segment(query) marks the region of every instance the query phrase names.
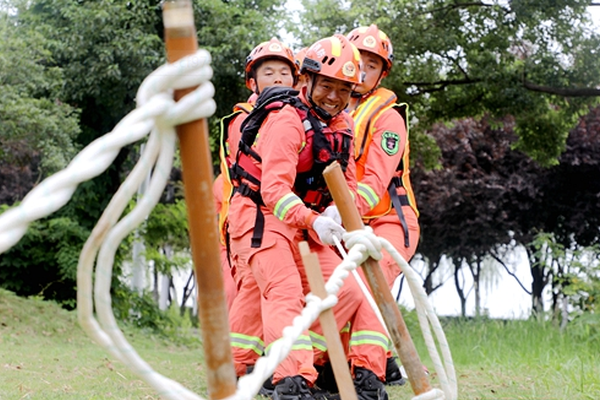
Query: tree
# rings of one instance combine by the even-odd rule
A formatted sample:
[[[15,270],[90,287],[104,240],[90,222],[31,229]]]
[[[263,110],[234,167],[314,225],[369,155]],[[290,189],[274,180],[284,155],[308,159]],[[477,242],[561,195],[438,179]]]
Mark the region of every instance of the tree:
[[[6,8],[10,10],[10,17],[2,20],[19,29],[23,43],[22,47],[34,54],[43,52],[44,57],[34,58],[49,77],[62,78],[42,82],[42,78],[29,81],[36,90],[53,90],[54,97],[45,105],[47,114],[32,115],[30,121],[50,127],[62,126],[55,133],[69,134],[73,145],[69,146],[61,142],[56,147],[62,150],[66,161],[73,157],[73,149],[78,149],[110,131],[120,119],[135,107],[135,95],[140,84],[147,75],[165,61],[162,39],[163,32],[160,3],[146,0],[114,0],[92,1],[64,0],[11,0]],[[208,49],[213,54],[214,83],[217,88],[216,100],[219,106],[218,116],[226,114],[236,102],[244,100],[250,93],[244,88],[243,69],[245,57],[256,44],[271,37],[280,25],[283,1],[239,1],[225,2],[214,0],[194,4],[200,46]],[[133,145],[122,150],[109,170],[93,180],[81,184],[68,204],[48,219],[65,218],[79,223],[83,230],[91,230],[110,198],[132,166],[137,154]],[[0,168],[12,177],[20,167],[27,171],[27,190],[8,185],[10,202],[20,200],[35,181],[44,177],[50,170],[40,172],[39,165],[47,160],[39,155],[39,151],[21,155]],[[27,64],[29,58],[8,56],[10,62],[22,62],[13,69],[22,76],[38,71]],[[23,122],[28,115],[23,113],[30,108],[21,91],[12,96],[19,107],[15,114]],[[20,258],[26,259],[27,255],[17,250],[2,256],[16,262]],[[49,254],[55,244],[44,240],[36,244]],[[68,129],[57,120],[69,116],[75,131]],[[217,137],[217,117],[211,119],[212,137]],[[86,234],[72,242],[72,246],[81,248]],[[14,149],[28,148],[24,142],[10,142]],[[12,80],[1,103],[15,90]],[[25,168],[14,163],[20,160],[29,162]],[[26,268],[35,269],[39,266],[32,262]],[[9,149],[8,144],[3,140],[3,149]],[[11,43],[2,41],[0,48]],[[41,132],[49,139],[49,132]],[[8,127],[12,135],[14,127]]]
[[[66,166],[67,162],[75,155],[77,148],[73,141],[80,130],[77,124],[78,114],[76,109],[60,101],[58,97],[59,92],[65,81],[61,69],[49,66],[52,61],[52,55],[47,48],[48,44],[44,37],[31,30],[18,26],[14,18],[0,11],[0,34],[3,38],[0,45],[0,116],[0,204],[11,204],[20,199],[32,188],[35,181]]]
[[[477,119],[485,115],[500,118],[510,115],[515,119],[516,148],[521,149],[543,165],[554,165],[565,148],[565,142],[570,130],[591,105],[596,105],[600,96],[600,69],[596,62],[600,49],[600,35],[592,30],[587,13],[588,0],[566,0],[467,2],[448,0],[419,1],[415,0],[397,0],[393,1],[367,0],[345,2],[304,0],[302,39],[310,43],[316,36],[338,32],[347,33],[355,26],[375,23],[390,36],[394,47],[395,66],[384,83],[397,93],[401,100],[410,104],[419,122],[413,129],[417,136],[437,122],[471,117]]]
[[[600,208],[597,197],[600,192],[600,166],[595,155],[599,150],[600,107],[591,111],[569,135],[567,150],[561,157],[558,166],[543,168],[521,152],[512,148],[516,139],[512,131],[513,123],[510,118],[500,121],[490,119],[457,121],[451,125],[438,124],[431,132],[442,152],[441,169],[426,172],[417,156],[412,174],[414,187],[421,215],[422,238],[418,251],[431,262],[429,277],[444,256],[452,259],[458,270],[462,259],[471,267],[475,283],[480,273],[478,261],[488,254],[500,261],[502,249],[517,244],[524,246],[528,254],[533,281],[531,290],[533,310],[543,312],[543,291],[556,275],[554,266],[555,258],[549,258],[547,241],[540,242],[540,233],[550,234],[563,249],[574,251],[579,247],[597,244],[600,240],[599,222]]]

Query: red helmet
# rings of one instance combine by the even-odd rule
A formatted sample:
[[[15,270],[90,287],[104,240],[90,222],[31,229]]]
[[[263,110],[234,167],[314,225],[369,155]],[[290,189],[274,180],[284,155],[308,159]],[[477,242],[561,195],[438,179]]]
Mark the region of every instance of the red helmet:
[[[374,24],[373,24],[368,27],[358,27],[351,31],[347,36],[348,40],[356,46],[360,50],[369,52],[380,56],[386,64],[388,72],[391,68],[393,63],[393,49],[392,44],[387,35]]]
[[[279,59],[289,64],[294,78],[294,84],[297,80],[298,74],[298,67],[295,60],[294,55],[291,49],[282,43],[277,38],[273,38],[269,41],[261,43],[253,49],[246,59],[245,72],[245,79],[247,87],[252,90],[249,80],[253,77],[253,73],[257,62],[261,60],[270,59]]]
[[[356,84],[360,83],[360,54],[358,50],[347,38],[342,35],[334,35],[334,36],[319,40],[309,47],[301,67],[301,73],[309,72]]]

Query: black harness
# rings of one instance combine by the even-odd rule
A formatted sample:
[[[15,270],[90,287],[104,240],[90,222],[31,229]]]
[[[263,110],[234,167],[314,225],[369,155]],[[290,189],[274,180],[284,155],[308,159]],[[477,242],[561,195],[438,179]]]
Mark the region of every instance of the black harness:
[[[345,172],[350,156],[352,137],[351,133],[347,135],[336,134],[314,115],[310,108],[301,101],[297,96],[299,92],[291,88],[283,87],[269,87],[263,91],[257,100],[255,107],[242,124],[242,136],[240,141],[235,163],[231,169],[231,179],[235,186],[235,191],[246,197],[250,198],[257,206],[257,212],[251,246],[256,249],[261,246],[264,227],[264,216],[260,208],[264,203],[260,193],[261,179],[261,171],[254,162],[262,163],[261,157],[253,148],[260,128],[270,112],[282,109],[286,104],[294,107],[301,118],[307,138],[311,138],[312,165],[305,171],[301,170],[297,172],[293,190],[302,200],[306,206],[318,212],[322,212],[331,202],[332,198],[322,174],[324,168],[334,161],[338,161]]]

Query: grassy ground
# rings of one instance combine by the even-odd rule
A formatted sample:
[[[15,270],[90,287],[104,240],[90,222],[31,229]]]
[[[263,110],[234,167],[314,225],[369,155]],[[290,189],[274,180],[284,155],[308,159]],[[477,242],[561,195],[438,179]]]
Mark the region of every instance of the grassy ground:
[[[569,399],[600,399],[600,341],[580,340],[574,335],[562,335],[550,326],[524,321],[503,321],[465,322],[447,321],[445,330],[452,352],[457,372],[460,399]],[[0,400],[31,399],[160,399],[155,391],[89,339],[77,324],[75,313],[62,310],[56,305],[32,299],[19,298],[0,289]],[[177,381],[206,398],[202,345],[177,346],[155,336],[136,330],[126,330],[127,338],[137,351],[155,370]],[[406,320],[424,363],[431,369],[431,364],[422,344],[414,315],[407,315]],[[389,389],[390,400],[412,399],[414,395],[408,385]],[[434,373],[431,378],[432,386],[439,386]]]

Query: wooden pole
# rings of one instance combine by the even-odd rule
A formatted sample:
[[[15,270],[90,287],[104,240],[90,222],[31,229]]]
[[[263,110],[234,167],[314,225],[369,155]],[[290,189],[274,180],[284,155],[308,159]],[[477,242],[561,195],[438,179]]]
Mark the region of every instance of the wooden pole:
[[[213,173],[209,145],[207,121],[203,119],[177,126],[177,133],[179,137],[185,198],[188,212],[189,234],[198,292],[198,308],[207,368],[208,394],[211,399],[223,399],[236,393],[236,379],[230,346],[229,328],[219,252],[218,229],[212,193]],[[163,17],[167,60],[171,63],[196,52],[198,47],[191,0],[168,0],[163,3]],[[174,91],[175,101],[179,100],[195,88]]]
[[[396,302],[391,293],[384,276],[376,260],[369,258],[362,266],[366,279],[371,289],[371,293],[379,308],[398,354],[401,362],[407,372],[409,381],[415,394],[419,395],[430,391],[431,387],[411,337]],[[337,207],[339,211],[345,227],[349,231],[359,230],[363,228],[362,220],[354,202],[340,166],[336,161],[325,168],[323,175]]]
[[[319,318],[327,344],[327,349],[332,366],[335,378],[338,385],[340,395],[342,400],[357,400],[357,396],[348,366],[347,359],[340,338],[339,332],[332,308],[324,311],[320,314]],[[311,252],[308,243],[304,241],[299,243],[299,247],[308,280],[312,293],[321,299],[325,299],[327,295],[323,278],[317,255]]]

